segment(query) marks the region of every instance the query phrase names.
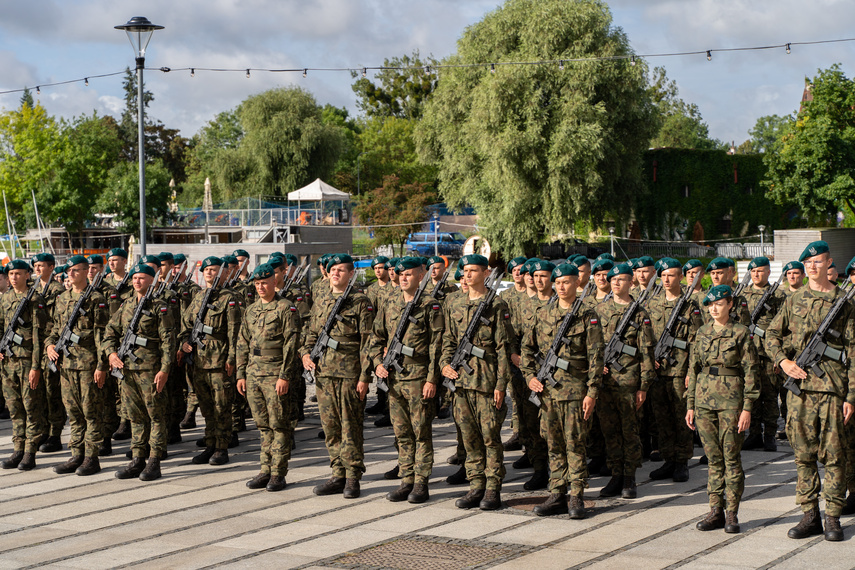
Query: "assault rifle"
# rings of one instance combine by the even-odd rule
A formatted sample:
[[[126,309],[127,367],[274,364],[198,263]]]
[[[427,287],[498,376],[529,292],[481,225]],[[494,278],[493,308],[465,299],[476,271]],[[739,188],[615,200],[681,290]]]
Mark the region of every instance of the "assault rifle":
[[[137,346],[145,347],[149,339],[138,336],[137,332],[142,316],[147,313],[146,307],[149,303],[155,291],[155,285],[153,281],[139,302],[133,314],[121,343],[117,351],[118,358],[124,362],[128,357],[133,363],[140,359],[133,352]],[[120,368],[113,368],[111,374],[118,379],[123,379],[124,376]]]
[[[4,354],[8,357],[12,356],[11,348],[13,343],[17,345],[21,345],[23,340],[21,336],[17,334],[16,329],[19,325],[26,324],[22,318],[30,303],[34,294],[36,293],[39,281],[37,278],[24,297],[19,303],[0,341],[0,353]]]
[[[218,285],[224,266],[220,265],[214,280],[210,286],[204,290],[201,305],[196,317],[188,340],[188,344],[201,348],[205,347],[207,335],[212,334],[214,330],[209,326],[204,324],[205,318],[209,309],[214,308],[210,303],[211,296]]]
[[[241,264],[239,268],[231,278],[225,283],[224,288],[231,288],[235,284],[246,267],[250,259],[246,258]]]
[[[302,282],[311,267],[308,263],[296,269],[290,278],[285,282],[284,286],[281,291],[284,293],[288,292],[294,284]]]
[[[844,294],[835,301],[817,329],[810,338],[806,346],[795,360],[795,364],[804,371],[810,371],[820,378],[826,374],[819,365],[824,357],[832,360],[841,362],[845,365],[847,361],[847,355],[842,351],[833,348],[827,345],[826,336],[836,340],[841,338],[842,333],[831,328],[833,322],[839,314],[849,303],[855,294],[855,287],[849,281],[842,289]],[[782,385],[798,397],[801,393],[798,380],[789,375]]]
[[[769,311],[772,309],[767,302],[774,294],[779,287],[785,277],[784,271],[782,272],[777,281],[768,287],[758,302],[751,315],[751,322],[749,326],[749,330],[751,334],[763,338],[765,335],[765,331],[757,326],[757,322],[764,312]]]
[[[382,363],[384,368],[388,371],[394,370],[400,373],[403,369],[401,362],[403,356],[412,357],[414,353],[412,348],[404,345],[402,341],[406,333],[410,323],[418,324],[418,320],[411,316],[413,311],[419,304],[427,285],[430,281],[430,272],[426,272],[412,300],[407,303],[402,313],[394,335],[389,344]],[[388,385],[384,379],[377,377],[377,387],[388,392]]]
[[[482,324],[489,324],[488,320],[483,316],[484,311],[491,305],[496,295],[498,287],[501,282],[499,268],[494,268],[485,283],[486,287],[486,292],[476,309],[467,327],[459,341],[455,352],[449,365],[457,372],[462,368],[468,373],[475,372],[468,362],[473,356],[482,359],[486,356],[486,352],[481,348],[474,345],[472,341],[478,328]],[[442,383],[450,392],[454,393],[456,389],[453,379],[445,378]]]
[[[439,281],[433,288],[429,295],[431,297],[437,300],[441,300],[445,297],[445,293],[441,291],[447,280],[449,276],[449,272],[447,269],[443,274]]]
[[[173,293],[175,292],[175,287],[180,275],[188,263],[186,259],[179,267],[177,271],[173,272],[172,276],[168,280],[162,280],[158,286],[154,294],[155,297],[159,297],[167,290]]]
[[[680,315],[682,311],[695,289],[701,277],[701,272],[697,272],[691,285],[685,289],[684,293],[677,301],[666,324],[665,328],[657,342],[654,349],[654,361],[663,364],[674,364],[676,361],[672,354],[673,349],[676,348],[683,350],[687,349],[689,343],[675,337],[676,329],[679,323],[688,324],[688,320]]]
[[[80,339],[78,335],[71,333],[79,317],[85,313],[83,306],[94,291],[99,289],[106,272],[102,271],[96,277],[87,287],[80,296],[60,334],[54,349],[60,355],[56,362],[49,359],[48,365],[51,372],[55,373],[59,370],[57,366],[61,358],[69,355],[69,343],[78,344]]]
[[[638,309],[643,306],[651,294],[655,289],[654,284],[655,280],[652,279],[645,290],[631,303],[624,313],[606,347],[604,354],[604,362],[606,367],[619,373],[624,372],[624,368],[619,362],[619,358],[623,353],[634,357],[637,353],[637,348],[628,345],[624,342],[627,329],[631,326],[638,328],[641,326],[633,320]]]
[[[341,296],[336,300],[328,317],[324,325],[321,330],[309,356],[312,362],[316,365],[323,356],[327,348],[337,349],[339,342],[330,337],[330,333],[337,322],[343,320],[339,313],[340,313],[353,290],[359,272],[354,271],[354,273]],[[303,376],[309,384],[314,383],[314,374],[309,369],[304,369]]]
[[[746,286],[751,282],[751,278],[750,271],[746,271],[746,273],[742,280],[734,291],[732,297],[734,301],[733,307],[730,313],[730,318],[735,321],[738,316],[736,302],[737,297],[741,295]]]

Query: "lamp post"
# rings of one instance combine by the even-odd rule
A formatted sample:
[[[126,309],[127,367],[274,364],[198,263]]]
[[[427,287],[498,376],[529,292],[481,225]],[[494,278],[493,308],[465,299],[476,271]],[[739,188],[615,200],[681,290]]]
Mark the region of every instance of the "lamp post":
[[[204,183],[204,190],[203,209],[205,212],[205,243],[210,244],[209,229],[209,214],[212,208],[212,193],[211,195],[212,186],[209,178],[207,176]]]
[[[612,226],[609,227],[610,241],[610,249],[612,257],[614,257],[614,242],[615,228]]]
[[[130,19],[126,24],[114,27],[126,32],[136,56],[138,120],[139,170],[140,231],[140,245],[141,257],[146,255],[145,189],[144,112],[143,89],[143,74],[145,62],[145,52],[154,31],[164,27],[152,24],[147,18],[138,16]]]
[[[765,256],[764,239],[764,234],[766,226],[764,225],[758,225],[758,228],[761,233],[761,249],[760,256]]]
[[[439,216],[439,212],[434,212],[433,216],[434,228],[434,255],[438,257],[438,238]]]

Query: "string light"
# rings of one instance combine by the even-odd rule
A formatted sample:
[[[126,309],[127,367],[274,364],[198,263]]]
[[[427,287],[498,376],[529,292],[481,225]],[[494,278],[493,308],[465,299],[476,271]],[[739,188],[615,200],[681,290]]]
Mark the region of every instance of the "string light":
[[[635,56],[633,55],[632,55],[630,60],[630,64],[631,66],[635,66],[636,64]]]
[[[37,86],[36,91],[37,95],[40,95],[40,86]]]
[[[712,57],[711,50],[707,50],[706,52],[707,60],[710,61],[711,61]]]
[[[495,74],[495,64],[491,64],[491,67],[490,72],[493,74]]]
[[[786,53],[789,54],[791,53],[791,47],[790,43],[787,43],[786,46]]]
[[[248,67],[246,70],[246,78],[250,78],[250,70]]]
[[[85,82],[84,80],[85,86],[89,86],[89,82],[88,78],[85,78]]]
[[[559,60],[559,65],[558,67],[559,71],[563,71],[564,69],[564,62],[563,60]]]
[[[191,70],[190,74],[191,78],[194,77],[195,77],[195,68],[191,68]]]
[[[307,76],[307,70],[305,67],[302,74],[303,79],[304,78],[308,77]]]
[[[367,75],[367,69],[364,67],[362,70],[362,76],[364,79]]]

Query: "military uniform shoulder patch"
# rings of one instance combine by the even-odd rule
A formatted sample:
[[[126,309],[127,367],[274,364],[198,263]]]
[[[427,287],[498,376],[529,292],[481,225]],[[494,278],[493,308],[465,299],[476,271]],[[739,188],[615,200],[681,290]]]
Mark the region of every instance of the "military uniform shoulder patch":
[[[163,306],[163,307],[160,308],[160,312],[162,313],[166,313],[168,311],[168,307]]]
[[[104,303],[99,303],[98,306],[98,308],[105,308],[106,306],[106,304]]]
[[[229,301],[228,304],[229,307],[233,307],[236,306],[236,302],[232,300],[233,301]]]
[[[440,310],[441,308],[442,307],[438,304],[433,304],[432,306],[432,310]]]
[[[295,306],[291,305],[290,307],[290,311],[293,312],[297,312],[297,308]]]
[[[592,317],[590,320],[590,324],[593,325],[595,325],[599,323],[599,319],[596,317]]]
[[[368,304],[366,307],[368,311],[373,311],[374,309],[372,305]]]
[[[509,312],[505,312],[503,315],[503,318],[506,320],[510,318],[510,314]]]
[[[650,325],[651,323],[650,319],[648,318],[644,318],[643,320],[643,324],[646,325]]]

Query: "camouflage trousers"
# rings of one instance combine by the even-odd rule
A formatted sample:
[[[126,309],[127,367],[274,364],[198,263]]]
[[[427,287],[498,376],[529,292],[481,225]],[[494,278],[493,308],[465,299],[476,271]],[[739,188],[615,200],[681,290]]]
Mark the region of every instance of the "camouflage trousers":
[[[604,437],[607,465],[614,475],[635,476],[635,472],[642,465],[642,451],[638,420],[635,403],[636,387],[612,386],[605,386],[600,390],[596,409],[601,431]]]
[[[821,486],[818,471],[817,460],[825,465],[825,483],[823,491],[823,498],[826,503],[826,514],[833,516],[840,516],[844,503],[846,488],[844,429],[842,406],[843,400],[834,394],[803,391],[799,397],[789,393],[787,402],[788,412],[786,429],[789,442],[793,448],[797,470],[796,503],[800,505],[804,513],[818,507]]]
[[[63,403],[60,378],[59,372],[51,372],[45,365],[42,375],[42,380],[45,384],[47,404],[46,416],[47,424],[45,436],[60,436],[64,428],[67,418],[67,414]]]
[[[500,491],[505,474],[503,445],[501,439],[501,428],[507,414],[507,404],[505,401],[498,410],[495,406],[493,392],[485,393],[469,389],[458,388],[454,394],[454,418],[459,427],[466,454],[465,464],[467,479],[470,483],[470,490],[486,489]]]
[[[120,389],[124,408],[128,414],[131,427],[131,450],[134,458],[146,458],[145,445],[150,445],[150,457],[159,457],[166,449],[168,424],[169,401],[166,387],[158,394],[154,380],[156,370],[131,370],[123,369],[124,377],[121,381]]]
[[[709,461],[708,476],[708,491],[710,507],[726,508],[727,511],[737,513],[744,490],[745,477],[741,461],[741,452],[744,435],[738,432],[738,421],[741,410],[711,410],[700,408],[695,411],[695,424],[702,442],[704,451]]]
[[[586,444],[586,453],[588,458],[603,457],[607,457],[607,447],[604,433],[601,424],[601,419],[599,418],[600,410],[599,405],[594,411],[588,432]]]
[[[45,383],[42,377],[35,389],[31,389],[29,383],[30,359],[23,359],[6,357],[2,363],[2,389],[12,424],[12,440],[15,451],[23,451],[27,453],[35,453],[47,430],[46,416],[47,406]]]
[[[760,385],[760,394],[753,406],[751,425],[751,433],[761,433],[774,435],[778,428],[777,420],[781,413],[778,404],[778,397],[782,382],[779,375],[775,373],[772,361],[767,358],[760,358],[757,379]]]
[[[542,402],[541,413],[541,432],[547,443],[550,473],[549,489],[552,494],[566,494],[569,486],[569,493],[574,496],[581,496],[587,486],[586,441],[590,423],[584,419],[581,400],[567,401],[556,401],[549,397],[541,397]]]
[[[296,430],[300,414],[304,406],[306,398],[306,383],[305,379],[302,375],[302,369],[299,369],[292,377],[289,383],[290,387],[289,394],[291,401],[291,419],[292,430]]]
[[[186,413],[187,405],[184,392],[186,385],[186,374],[184,366],[179,366],[173,362],[164,391],[167,395],[168,404],[167,429],[179,429],[178,425],[181,421]]]
[[[427,483],[432,471],[434,456],[432,436],[432,422],[436,414],[436,398],[423,399],[422,392],[425,380],[398,381],[394,379],[389,385],[389,398],[390,416],[398,448],[399,475],[405,484]]]
[[[70,436],[68,446],[74,456],[97,457],[103,440],[103,419],[104,391],[94,382],[94,369],[82,370],[71,370],[60,367],[62,396],[64,405],[69,418]]]
[[[519,382],[521,390],[521,397],[518,410],[519,424],[519,436],[531,463],[535,471],[548,471],[548,459],[547,444],[540,432],[540,409],[528,400],[529,390],[525,384],[525,380],[520,370],[512,365],[513,379],[512,385]],[[515,409],[518,402],[514,401]]]
[[[118,429],[122,407],[121,400],[121,392],[117,378],[109,372],[102,388],[104,401],[102,421],[103,437],[105,440],[111,438],[113,433]]]
[[[519,411],[522,406],[523,399],[525,398],[526,391],[525,378],[520,374],[513,373],[508,384],[510,388],[510,393],[513,405],[511,420],[511,428],[513,433],[519,435],[520,431]]]
[[[226,450],[231,437],[232,423],[232,402],[235,390],[233,382],[223,369],[204,369],[193,366],[192,371],[192,384],[198,399],[198,403],[206,422],[205,429],[206,446]]]
[[[360,479],[365,471],[363,429],[365,402],[359,399],[356,389],[357,379],[321,377],[316,377],[316,386],[319,410],[333,477],[343,477]]]
[[[291,442],[293,431],[291,418],[293,405],[289,381],[289,393],[282,396],[276,394],[275,388],[277,377],[256,377],[250,374],[246,377],[246,398],[261,437],[261,449],[260,453],[261,473],[283,477],[287,475],[291,451]]]
[[[685,383],[685,377],[659,377],[651,386],[647,396],[651,402],[657,429],[659,448],[662,457],[665,461],[684,463],[692,458],[694,451],[693,436],[685,421],[686,412]]]

